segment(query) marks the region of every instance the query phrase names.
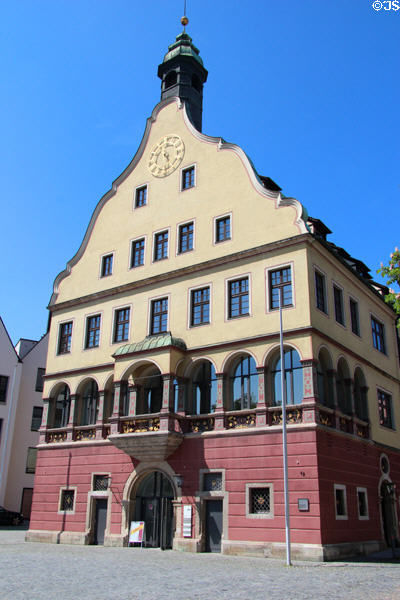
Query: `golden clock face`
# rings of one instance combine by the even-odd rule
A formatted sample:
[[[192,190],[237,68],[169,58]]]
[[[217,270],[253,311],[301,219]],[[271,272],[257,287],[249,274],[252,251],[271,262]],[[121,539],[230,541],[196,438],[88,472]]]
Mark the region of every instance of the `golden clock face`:
[[[148,164],[149,171],[156,177],[164,177],[172,173],[180,164],[184,156],[185,149],[182,139],[176,135],[166,135],[152,148]]]

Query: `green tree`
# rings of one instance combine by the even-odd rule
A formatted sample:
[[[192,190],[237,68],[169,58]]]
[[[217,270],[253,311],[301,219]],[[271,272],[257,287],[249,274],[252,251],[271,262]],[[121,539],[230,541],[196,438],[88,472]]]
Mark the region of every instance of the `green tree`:
[[[400,251],[396,246],[394,253],[391,254],[389,263],[386,267],[381,262],[381,268],[377,272],[387,279],[387,285],[395,284],[400,289]],[[391,305],[395,312],[400,316],[400,293],[389,287],[389,293],[385,297],[385,301],[390,305]],[[400,329],[400,319],[398,322],[398,326]]]

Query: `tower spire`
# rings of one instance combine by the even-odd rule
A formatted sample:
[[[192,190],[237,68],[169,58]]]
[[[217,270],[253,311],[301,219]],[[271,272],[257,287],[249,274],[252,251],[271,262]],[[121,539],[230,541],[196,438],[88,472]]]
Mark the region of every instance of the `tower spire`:
[[[191,38],[186,32],[186,27],[189,23],[189,19],[186,15],[186,0],[184,1],[184,16],[180,19],[183,26],[183,32],[178,35],[174,43],[170,45],[162,63],[158,66],[158,75],[162,81],[161,86],[161,100],[174,96],[178,96],[185,103],[189,118],[197,129],[201,132],[202,122],[203,84],[206,82],[208,73],[204,66],[198,50],[193,43]]]

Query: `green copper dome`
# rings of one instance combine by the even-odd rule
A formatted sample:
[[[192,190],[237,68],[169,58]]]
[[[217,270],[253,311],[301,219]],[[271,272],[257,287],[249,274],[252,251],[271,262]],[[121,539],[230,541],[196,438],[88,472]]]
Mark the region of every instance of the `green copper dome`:
[[[132,344],[127,344],[118,348],[114,354],[114,356],[120,356],[132,353],[153,349],[171,346],[174,346],[186,350],[186,344],[182,339],[174,337],[169,332],[164,334],[147,336],[143,341]]]
[[[192,39],[187,33],[183,32],[177,36],[175,42],[168,47],[168,51],[164,57],[163,64],[174,58],[178,56],[185,56],[194,58],[199,64],[203,66],[203,62],[199,55],[199,49],[196,48],[192,42]]]

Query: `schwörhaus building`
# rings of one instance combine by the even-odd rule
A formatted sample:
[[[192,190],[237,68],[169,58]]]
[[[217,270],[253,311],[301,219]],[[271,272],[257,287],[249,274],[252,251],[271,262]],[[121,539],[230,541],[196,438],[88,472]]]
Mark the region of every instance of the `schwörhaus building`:
[[[208,74],[190,37],[183,31],[172,44],[157,72],[162,81],[161,101],[154,109],[135,157],[96,206],[80,249],[56,279],[50,305],[51,321],[42,423],[31,520],[27,539],[82,544],[126,545],[130,521],[146,521],[146,545],[194,551],[280,555],[285,547],[279,340],[279,298],[283,297],[283,309],[292,551],[294,557],[325,558],[375,550],[398,538],[400,451],[399,361],[394,312],[384,303],[382,287],[372,282],[367,267],[327,240],[329,229],[317,219],[310,218],[298,200],[286,197],[272,180],[257,173],[242,148],[201,132],[203,87]]]

